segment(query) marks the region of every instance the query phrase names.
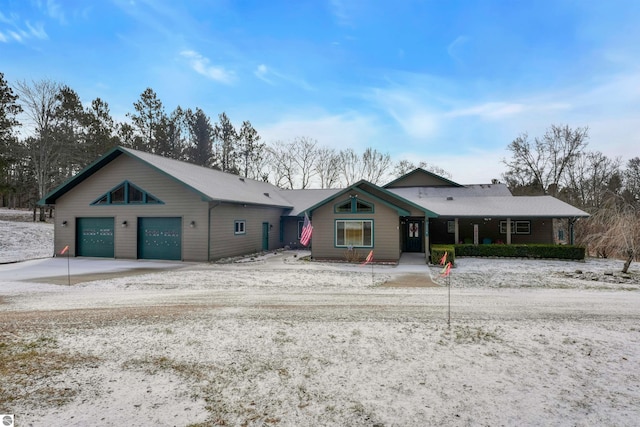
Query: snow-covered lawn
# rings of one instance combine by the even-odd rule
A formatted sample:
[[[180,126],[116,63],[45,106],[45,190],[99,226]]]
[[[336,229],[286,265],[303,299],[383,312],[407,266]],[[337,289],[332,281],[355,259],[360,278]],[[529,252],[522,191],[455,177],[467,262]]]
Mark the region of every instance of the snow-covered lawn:
[[[383,286],[406,272],[399,268],[379,266],[362,267],[301,261],[302,253],[284,252],[241,263],[193,264],[162,272],[79,283],[72,286],[8,281],[0,285],[0,413],[16,414],[16,425],[40,426],[185,425],[265,426],[592,425],[636,426],[640,417],[640,274],[635,263],[630,276],[619,276],[621,261],[592,260],[582,263],[555,261],[461,259],[451,275],[451,319],[448,325],[449,289],[444,286],[399,288]],[[419,275],[445,285],[436,268],[425,267]]]
[[[52,223],[38,222],[34,223],[31,211],[0,208],[0,264],[28,259],[51,257],[53,254],[53,238],[54,232]]]

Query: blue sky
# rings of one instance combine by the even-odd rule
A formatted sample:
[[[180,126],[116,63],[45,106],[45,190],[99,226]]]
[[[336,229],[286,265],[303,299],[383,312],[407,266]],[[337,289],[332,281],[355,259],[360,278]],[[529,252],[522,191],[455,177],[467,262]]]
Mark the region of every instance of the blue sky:
[[[501,176],[509,142],[525,131],[531,136],[541,136],[551,123],[590,128],[589,149],[626,160],[640,155],[640,2],[635,0],[535,0],[529,1],[455,0],[407,1],[357,0],[296,1],[168,0],[0,0],[0,70],[8,81],[51,79],[71,86],[86,104],[98,97],[108,102],[115,120],[123,121],[147,86],[157,93],[169,114],[175,107],[201,108],[215,121],[223,110],[237,126],[249,119],[265,141],[288,140],[301,136],[317,139],[320,145],[362,151],[368,146],[390,154],[394,160],[426,161],[447,170],[458,183],[484,183]]]

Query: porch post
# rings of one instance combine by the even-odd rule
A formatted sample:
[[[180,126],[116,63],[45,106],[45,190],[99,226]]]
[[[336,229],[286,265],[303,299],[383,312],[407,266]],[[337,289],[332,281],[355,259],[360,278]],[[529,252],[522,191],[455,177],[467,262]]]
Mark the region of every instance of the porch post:
[[[510,218],[507,218],[506,221],[506,244],[511,244],[511,223]]]
[[[425,245],[424,249],[426,261],[428,263],[430,259],[430,255],[429,234],[429,218],[425,216],[424,226],[425,232],[424,230],[425,241]]]
[[[458,244],[459,242],[459,219],[456,217],[454,220],[454,230],[455,228],[454,237],[455,241],[454,244]]]
[[[570,218],[568,222],[569,222],[569,243],[570,245],[574,245],[575,244],[574,239],[574,226],[575,220]]]

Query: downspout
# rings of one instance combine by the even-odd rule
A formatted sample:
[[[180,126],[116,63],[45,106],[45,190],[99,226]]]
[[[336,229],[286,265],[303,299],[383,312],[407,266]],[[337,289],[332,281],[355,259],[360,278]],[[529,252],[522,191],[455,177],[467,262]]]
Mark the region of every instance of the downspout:
[[[207,258],[208,262],[211,262],[211,257],[210,253],[211,245],[211,214],[212,210],[219,206],[220,206],[221,202],[217,202],[216,204],[210,207],[209,206],[208,215],[208,226],[207,247]]]

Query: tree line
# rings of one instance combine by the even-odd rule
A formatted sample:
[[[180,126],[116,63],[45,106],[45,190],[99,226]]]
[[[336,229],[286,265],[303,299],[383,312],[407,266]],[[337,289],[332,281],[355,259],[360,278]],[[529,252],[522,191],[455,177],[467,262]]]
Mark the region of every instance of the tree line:
[[[369,147],[360,154],[352,149],[336,150],[322,145],[315,139],[303,136],[287,141],[264,142],[248,119],[236,128],[225,112],[220,113],[215,124],[201,108],[185,109],[179,106],[169,113],[153,89],[147,88],[133,104],[133,110],[126,114],[127,121],[117,122],[112,116],[107,102],[98,97],[84,107],[78,93],[68,86],[51,80],[19,81],[10,86],[0,72],[0,207],[34,207],[38,200],[112,148],[119,145],[271,183],[284,189],[333,188],[345,186],[364,179],[379,185],[419,166],[448,177],[448,172],[426,162],[414,163],[404,160],[393,163],[389,154]]]
[[[640,157],[632,157],[624,166],[620,158],[610,158],[601,152],[588,150],[588,127],[573,129],[566,125],[553,125],[541,136],[532,138],[526,133],[521,134],[508,145],[511,158],[502,160],[508,169],[503,177],[513,194],[528,195],[550,194],[588,212],[590,217],[579,222],[576,228],[576,242],[587,247],[591,255],[603,257],[619,257],[626,260],[622,270],[626,273],[631,263],[640,257]]]
[[[289,141],[264,142],[248,119],[236,128],[224,111],[215,123],[202,109],[177,107],[169,113],[151,87],[145,90],[121,123],[113,119],[107,101],[97,98],[84,107],[78,94],[69,86],[48,80],[19,81],[10,86],[0,72],[0,207],[34,207],[38,200],[113,147],[123,146],[271,183],[283,189],[340,188],[364,179],[375,184],[383,184],[418,167],[449,178],[448,171],[426,162],[414,163],[407,160],[393,161],[389,154],[369,147],[360,153],[350,148],[339,150],[322,145],[313,138],[301,136]],[[640,255],[640,157],[632,157],[624,166],[620,158],[610,158],[601,152],[588,150],[588,127],[571,128],[567,125],[551,125],[543,135],[531,138],[527,133],[520,134],[506,147],[511,157],[502,159],[507,171],[500,177],[515,195],[534,195],[549,194],[584,210],[592,215],[577,226],[577,242],[586,245],[600,256],[622,256],[630,262]]]

